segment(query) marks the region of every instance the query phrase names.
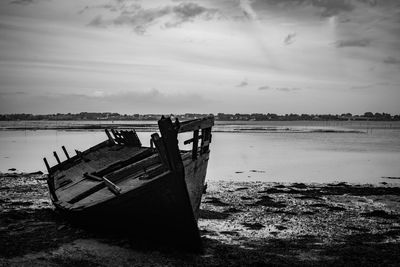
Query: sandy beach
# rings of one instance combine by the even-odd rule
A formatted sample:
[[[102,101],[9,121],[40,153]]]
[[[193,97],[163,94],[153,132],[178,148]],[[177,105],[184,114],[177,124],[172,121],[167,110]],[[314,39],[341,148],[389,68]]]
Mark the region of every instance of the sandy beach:
[[[28,174],[5,173],[0,175],[0,266],[7,266],[166,266],[253,266],[276,265],[280,266],[295,265],[369,265],[396,266],[400,259],[400,188],[384,184],[378,185],[321,184],[248,182],[233,182],[225,181],[209,182],[207,192],[203,197],[199,225],[204,245],[204,253],[196,255],[183,253],[166,248],[146,249],[137,245],[134,240],[91,232],[75,227],[56,214],[48,197],[45,175],[40,173]]]

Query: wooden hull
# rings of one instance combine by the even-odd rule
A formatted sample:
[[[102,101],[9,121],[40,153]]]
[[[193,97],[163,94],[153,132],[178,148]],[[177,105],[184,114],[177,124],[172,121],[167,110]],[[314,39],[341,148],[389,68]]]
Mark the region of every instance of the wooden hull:
[[[197,224],[198,214],[204,187],[209,155],[208,142],[202,142],[202,146],[191,151],[180,151],[177,145],[177,139],[172,130],[176,129],[170,120],[165,120],[167,131],[160,126],[160,132],[165,135],[160,139],[153,135],[153,140],[156,148],[148,148],[108,142],[104,142],[80,154],[81,159],[76,157],[49,169],[48,183],[53,202],[58,211],[67,218],[89,229],[119,233],[132,238],[138,243],[144,243],[151,246],[170,245],[196,251],[201,249],[201,240]],[[172,139],[167,137],[172,132]],[[212,138],[209,130],[208,138]],[[207,137],[207,131],[202,136]]]

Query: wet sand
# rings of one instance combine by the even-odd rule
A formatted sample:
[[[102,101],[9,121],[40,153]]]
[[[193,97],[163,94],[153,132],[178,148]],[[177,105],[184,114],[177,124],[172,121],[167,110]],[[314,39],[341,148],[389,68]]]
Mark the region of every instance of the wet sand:
[[[353,265],[396,266],[400,260],[400,188],[385,184],[378,185],[321,184],[246,182],[209,182],[207,192],[203,197],[199,222],[205,252],[199,255],[182,253],[164,248],[148,250],[136,245],[134,241],[115,236],[89,232],[71,225],[55,213],[48,197],[46,182],[44,174],[0,174],[0,266],[201,266],[254,266],[275,265],[279,266],[296,265]]]

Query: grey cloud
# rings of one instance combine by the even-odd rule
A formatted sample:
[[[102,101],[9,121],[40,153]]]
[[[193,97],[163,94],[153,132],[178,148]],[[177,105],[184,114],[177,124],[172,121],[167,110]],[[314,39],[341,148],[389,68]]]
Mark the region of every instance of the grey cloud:
[[[292,34],[288,34],[286,38],[284,40],[285,45],[289,45],[293,43],[296,36],[296,33],[290,33]]]
[[[86,6],[77,13],[81,14],[89,10],[96,9],[103,9],[107,10],[111,12],[119,12],[122,14],[131,14],[135,12],[137,10],[141,8],[141,6],[137,3],[126,3],[123,1],[117,1],[117,3],[113,4],[110,3],[106,4],[98,5]]]
[[[106,9],[107,9],[112,12],[117,12],[118,10],[118,8],[114,5],[108,4],[104,4],[106,5],[102,5],[98,6]]]
[[[9,2],[9,4],[24,5],[28,5],[43,1],[51,1],[49,0],[13,0]]]
[[[353,6],[349,0],[334,0],[336,1],[328,0],[312,0],[312,5],[313,5],[317,7],[323,8],[323,10],[321,14],[323,16],[332,16],[344,11],[344,12],[353,10]]]
[[[389,85],[389,87],[393,86],[394,87],[398,87],[399,85],[400,84],[385,82],[380,82],[376,83],[364,84],[351,86],[349,89],[354,90],[364,90],[379,87],[383,86],[388,87]]]
[[[35,2],[34,0],[14,0],[9,3],[11,4],[16,4],[23,5],[27,5],[31,4]]]
[[[20,95],[26,95],[27,93],[28,92],[20,91],[17,91],[13,92],[0,92],[0,96]]]
[[[156,106],[161,107],[168,107],[168,109],[173,109],[177,105],[188,108],[189,107],[198,105],[202,105],[208,102],[200,95],[192,93],[182,93],[166,94],[155,88],[146,91],[138,92],[121,92],[109,94],[105,93],[87,95],[79,94],[75,94],[67,95],[67,97],[72,98],[79,99],[83,99],[89,103],[96,105],[99,103],[106,103],[129,107],[129,106],[154,107]],[[55,97],[60,98],[64,97],[64,95],[58,95]]]
[[[318,14],[323,17],[328,17],[340,14],[346,12],[350,12],[364,5],[371,7],[399,7],[399,1],[397,0],[337,0],[253,0],[251,4],[255,10],[261,10],[270,8],[272,6],[277,6],[281,8],[283,7],[287,9],[297,7],[311,6],[317,9]]]
[[[194,3],[183,3],[172,8],[173,13],[177,18],[178,19],[174,22],[167,22],[164,26],[170,27],[174,27],[179,25],[185,22],[191,21],[193,19],[198,16],[203,16],[203,19],[209,20],[218,12],[217,9],[214,9],[206,8]]]
[[[382,61],[387,64],[393,64],[395,65],[400,64],[400,59],[393,57],[388,57]]]
[[[124,5],[113,6],[109,5],[97,6],[113,11],[118,10],[121,14],[110,21],[106,21],[98,17],[94,18],[89,24],[91,26],[106,26],[111,24],[116,25],[125,25],[132,26],[137,33],[141,34],[145,33],[148,27],[156,23],[159,19],[167,17],[167,21],[163,25],[164,27],[169,28],[178,26],[184,23],[192,21],[196,18],[200,18],[207,20],[212,19],[214,15],[218,13],[217,9],[203,7],[195,3],[183,3],[173,6],[167,6],[156,8],[144,9],[135,3],[128,6]]]
[[[321,9],[320,16],[332,16],[342,12],[350,11],[354,9],[354,7],[351,2],[352,1],[346,0],[255,0],[252,4],[255,9],[262,8],[267,8],[267,5],[278,5],[295,6],[299,6],[310,5]]]
[[[239,84],[235,87],[245,87],[249,84],[248,83],[246,79],[244,80]]]
[[[86,6],[83,8],[79,11],[78,10],[78,14],[82,14],[86,11],[90,9],[90,7],[88,6]]]
[[[96,16],[92,21],[90,21],[88,25],[90,26],[99,27],[104,27],[105,25],[101,15]]]
[[[300,90],[300,88],[291,88],[285,87],[281,87],[279,88],[274,88],[278,91],[287,92],[291,92]]]
[[[195,93],[174,93],[168,94],[154,88],[140,92],[122,92],[114,93],[100,92],[92,94],[62,93],[52,93],[52,92],[36,94],[10,95],[4,95],[0,94],[2,105],[0,105],[0,112],[30,112],[28,113],[87,111],[103,111],[106,109],[114,112],[131,113],[139,112],[144,113],[165,113],[184,112],[201,110],[211,104],[215,104],[212,99],[207,99],[203,96]]]
[[[257,89],[259,90],[274,90],[284,92],[290,92],[302,90],[300,88],[284,87],[279,87],[273,88],[269,86],[262,86]]]
[[[152,9],[139,9],[136,13],[132,14],[128,14],[124,13],[119,16],[112,21],[116,25],[128,25],[133,26],[135,31],[140,34],[143,34],[150,25],[157,19],[167,15],[171,13],[171,7],[167,7]]]
[[[358,85],[350,87],[351,90],[362,90],[371,88],[376,84],[366,84],[364,85]]]
[[[259,90],[267,90],[272,89],[268,86],[262,86],[257,89]]]
[[[371,41],[366,39],[360,39],[356,40],[341,40],[337,41],[335,45],[339,48],[346,47],[366,47],[370,45]]]

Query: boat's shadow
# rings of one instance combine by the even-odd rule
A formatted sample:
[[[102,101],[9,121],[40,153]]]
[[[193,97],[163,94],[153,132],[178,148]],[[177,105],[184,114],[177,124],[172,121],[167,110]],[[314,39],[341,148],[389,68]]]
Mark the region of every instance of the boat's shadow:
[[[88,235],[82,230],[71,225],[60,217],[50,208],[36,209],[18,209],[0,212],[0,256],[7,258],[45,250],[50,250],[58,247],[62,244],[71,242],[79,238],[83,238]]]

